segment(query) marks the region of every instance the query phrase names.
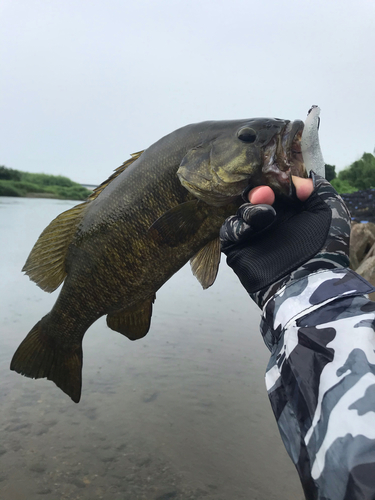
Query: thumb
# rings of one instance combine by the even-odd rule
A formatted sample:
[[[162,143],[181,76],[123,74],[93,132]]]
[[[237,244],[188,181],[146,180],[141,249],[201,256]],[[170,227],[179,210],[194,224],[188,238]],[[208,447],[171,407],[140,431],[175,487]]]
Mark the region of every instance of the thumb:
[[[312,193],[314,188],[312,179],[302,178],[295,176],[292,175],[292,181],[296,189],[296,193],[299,200],[303,202],[303,201],[307,200]]]

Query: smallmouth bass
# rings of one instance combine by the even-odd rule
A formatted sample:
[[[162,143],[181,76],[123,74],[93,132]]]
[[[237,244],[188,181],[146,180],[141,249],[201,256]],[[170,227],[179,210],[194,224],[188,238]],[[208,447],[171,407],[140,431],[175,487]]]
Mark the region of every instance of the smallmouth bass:
[[[41,233],[22,270],[45,291],[52,292],[63,283],[60,293],[51,311],[35,325],[18,348],[11,361],[11,369],[31,378],[46,378],[51,380],[75,402],[80,401],[82,382],[82,340],[87,329],[101,316],[106,315],[108,327],[134,340],[144,337],[149,329],[156,291],[190,259],[193,272],[205,289],[215,281],[220,259],[219,231],[224,220],[242,204],[241,193],[247,188],[265,184],[271,186],[277,196],[291,197],[290,175],[306,176],[300,145],[304,122],[265,118],[242,120],[205,122],[186,126],[164,137],[144,151],[135,154],[126,162],[84,202],[61,214]]]

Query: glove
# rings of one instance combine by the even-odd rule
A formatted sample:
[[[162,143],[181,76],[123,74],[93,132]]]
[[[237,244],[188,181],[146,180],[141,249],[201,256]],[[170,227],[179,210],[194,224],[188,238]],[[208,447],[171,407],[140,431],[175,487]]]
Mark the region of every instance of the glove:
[[[282,287],[292,280],[297,279],[319,270],[349,267],[350,213],[341,198],[330,184],[323,178],[311,172],[314,190],[307,200],[303,202],[294,197],[293,203],[278,201],[273,205],[254,205],[247,203],[241,206],[236,215],[228,218],[224,223],[220,231],[221,251],[227,255],[227,263],[234,271],[249,294],[260,307]]]

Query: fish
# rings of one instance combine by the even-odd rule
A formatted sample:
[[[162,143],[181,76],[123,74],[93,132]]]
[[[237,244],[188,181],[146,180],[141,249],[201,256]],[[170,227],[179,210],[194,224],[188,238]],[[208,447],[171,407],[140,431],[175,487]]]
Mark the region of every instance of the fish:
[[[31,378],[46,378],[52,381],[76,403],[80,402],[82,387],[82,340],[87,329],[99,318],[105,315],[108,327],[132,340],[143,338],[149,330],[157,290],[174,274],[190,260],[192,271],[204,288],[211,286],[216,279],[220,258],[219,230],[225,219],[236,212],[242,202],[241,193],[250,186],[270,185],[278,196],[288,198],[291,194],[291,175],[306,176],[300,145],[304,123],[300,120],[291,121],[273,118],[255,118],[240,120],[208,121],[185,126],[167,135],[143,151],[135,153],[89,196],[87,200],[57,216],[40,235],[22,269],[43,291],[52,292],[63,284],[53,308],[34,326],[15,352],[10,369]]]

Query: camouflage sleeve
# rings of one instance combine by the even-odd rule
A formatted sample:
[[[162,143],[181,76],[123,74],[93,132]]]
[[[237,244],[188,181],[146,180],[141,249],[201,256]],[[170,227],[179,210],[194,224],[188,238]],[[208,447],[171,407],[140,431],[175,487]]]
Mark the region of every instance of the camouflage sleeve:
[[[265,342],[272,353],[266,374],[266,383],[269,396],[284,444],[298,471],[307,500],[375,500],[375,303],[369,300],[365,295],[375,290],[367,281],[349,269],[332,269],[319,272],[304,277],[285,286],[264,306],[261,329]]]

